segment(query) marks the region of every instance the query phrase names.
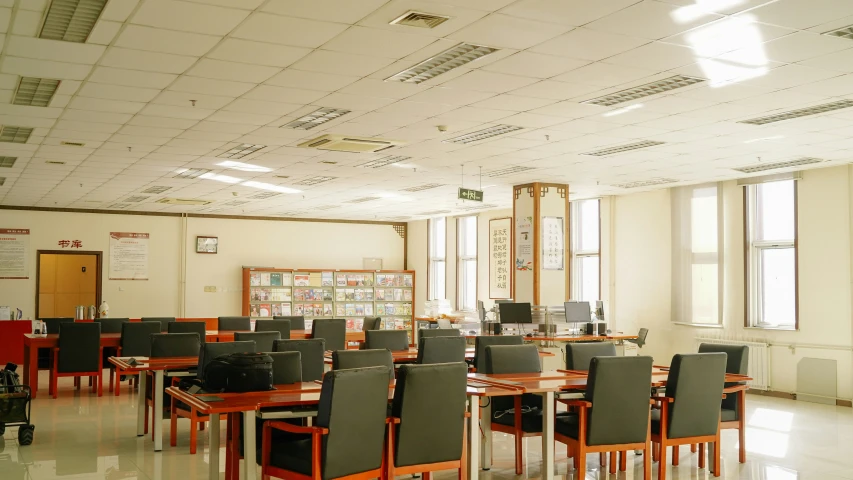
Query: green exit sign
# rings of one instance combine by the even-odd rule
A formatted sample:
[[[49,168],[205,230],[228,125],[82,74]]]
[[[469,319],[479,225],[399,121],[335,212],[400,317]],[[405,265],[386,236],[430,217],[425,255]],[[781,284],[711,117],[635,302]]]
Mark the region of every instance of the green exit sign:
[[[483,192],[479,190],[468,189],[459,187],[458,197],[459,199],[475,201],[482,202],[483,200]]]

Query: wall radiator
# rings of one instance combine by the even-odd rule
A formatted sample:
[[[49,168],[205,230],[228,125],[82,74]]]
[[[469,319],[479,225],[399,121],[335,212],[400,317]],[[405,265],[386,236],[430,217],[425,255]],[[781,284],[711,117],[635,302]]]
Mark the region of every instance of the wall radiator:
[[[699,338],[695,338],[697,349],[699,344],[703,343],[733,345],[744,345],[749,347],[749,356],[748,375],[754,379],[746,384],[752,389],[765,390],[769,390],[770,386],[770,350],[767,343],[733,340],[718,338]]]

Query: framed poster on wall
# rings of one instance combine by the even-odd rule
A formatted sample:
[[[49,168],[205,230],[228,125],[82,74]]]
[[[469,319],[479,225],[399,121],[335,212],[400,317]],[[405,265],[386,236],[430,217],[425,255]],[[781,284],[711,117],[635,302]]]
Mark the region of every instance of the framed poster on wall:
[[[546,270],[564,270],[564,228],[563,217],[549,217],[547,216],[542,218],[542,268]]]
[[[507,299],[512,298],[512,262],[511,258],[512,252],[511,244],[513,235],[512,217],[490,219],[488,233],[489,237],[489,299]]]

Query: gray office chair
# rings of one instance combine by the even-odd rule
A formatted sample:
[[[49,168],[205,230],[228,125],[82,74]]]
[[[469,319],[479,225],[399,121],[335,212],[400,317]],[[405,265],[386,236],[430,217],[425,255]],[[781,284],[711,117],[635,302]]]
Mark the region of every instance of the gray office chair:
[[[145,357],[150,356],[151,346],[150,336],[153,334],[159,334],[161,327],[159,322],[127,322],[121,324],[122,329],[121,331],[120,346],[117,352],[117,356],[126,357]],[[116,387],[116,396],[119,396],[122,376],[114,387],[115,366],[110,363],[110,392]]]
[[[567,343],[565,349],[566,365],[566,369],[571,370],[586,371],[589,369],[591,360],[595,357],[612,357],[617,356],[615,345],[610,342],[597,342],[593,343]]]
[[[430,364],[464,362],[466,349],[466,339],[462,337],[456,336],[454,337],[428,337],[419,339],[419,343],[417,361],[418,364]]]
[[[274,342],[281,339],[280,332],[276,331],[246,332],[237,331],[234,335],[235,341],[254,341],[256,345],[256,352],[273,352]]]
[[[523,336],[514,336],[506,335],[504,336],[479,336],[475,337],[475,350],[473,364],[477,371],[478,372],[488,373],[486,370],[485,350],[488,346],[495,345],[523,345]]]
[[[172,334],[177,333],[194,333],[198,335],[200,343],[203,344],[206,342],[206,326],[205,322],[173,322],[168,324],[168,333]]]
[[[441,329],[442,328],[435,329],[431,329],[421,328],[418,332],[419,338],[438,337],[457,337],[461,336],[461,331],[455,328]]]
[[[369,330],[379,330],[381,327],[381,317],[364,317],[362,328],[362,331],[365,332]]]
[[[272,320],[289,320],[291,323],[291,330],[305,330],[305,320],[304,316],[274,316]]]
[[[409,348],[408,333],[404,330],[369,330],[365,332],[365,338],[364,349],[387,349],[393,351],[407,351]]]
[[[290,339],[291,325],[290,320],[256,320],[255,325],[255,332],[270,331],[278,331],[280,334],[280,339]]]
[[[648,328],[640,328],[637,339],[628,339],[624,341],[636,344],[640,349],[644,346],[646,342],[646,338],[648,334]]]
[[[745,395],[745,390],[728,394],[721,402],[721,429],[739,429],[739,462],[744,464],[746,460],[745,417],[745,412],[741,412],[739,406],[740,395]],[[702,344],[699,346],[698,353],[705,353],[722,352],[727,354],[726,373],[748,375],[749,346],[743,345]],[[744,382],[726,383],[726,388],[746,383]]]
[[[323,338],[326,342],[325,346],[329,350],[342,350],[346,349],[346,319],[315,319],[312,323],[312,338]]]
[[[168,331],[168,324],[176,321],[176,317],[142,317],[140,322],[156,322],[160,323],[161,327],[160,331],[164,333]]]
[[[101,325],[101,333],[122,333],[122,324],[130,322],[129,318],[98,318],[93,321]]]
[[[313,339],[302,339],[280,340],[274,341],[273,352],[282,352],[295,351],[301,353],[302,379],[303,382],[311,382],[317,380],[321,380],[323,377],[325,362],[325,343],[324,339],[318,338]]]
[[[242,316],[230,317],[227,316],[223,317],[218,317],[218,330],[231,331],[247,331],[251,330],[251,321],[249,316]]]
[[[337,350],[332,353],[332,370],[351,369],[380,366],[385,366],[390,368],[390,377],[389,381],[394,379],[394,364],[393,357],[390,351],[385,349],[376,349],[372,350]]]

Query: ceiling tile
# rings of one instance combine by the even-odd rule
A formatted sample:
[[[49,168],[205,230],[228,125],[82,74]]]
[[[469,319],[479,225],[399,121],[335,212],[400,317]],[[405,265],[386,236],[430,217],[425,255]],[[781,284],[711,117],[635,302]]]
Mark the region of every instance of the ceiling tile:
[[[486,92],[498,93],[502,93],[517,89],[531,84],[536,82],[536,79],[493,72],[489,72],[477,70],[473,70],[461,76],[443,84],[445,87]]]
[[[846,0],[786,0],[782,2],[770,2],[750,12],[758,17],[759,21],[796,29],[804,29],[831,21],[840,17],[853,15],[853,3]]]
[[[42,78],[81,80],[85,79],[92,69],[91,65],[76,64],[41,60],[10,56],[6,56],[3,60],[0,69],[3,73]]]
[[[161,89],[166,87],[178,77],[172,74],[155,73],[105,67],[100,66],[95,68],[89,78],[89,81],[105,84],[120,85],[133,87],[154,88]]]
[[[514,94],[544,99],[559,100],[564,100],[571,99],[598,91],[602,88],[597,86],[546,80],[521,88],[517,89],[512,92]]]
[[[188,0],[197,3],[201,3],[225,7],[238,8],[250,10],[254,10],[264,3],[264,0]]]
[[[194,107],[185,107],[166,105],[149,104],[139,114],[146,115],[154,117],[167,117],[180,119],[199,120],[206,118],[214,112],[211,110]]]
[[[196,56],[203,56],[220,41],[221,37],[217,36],[192,33],[134,25],[127,25],[115,42],[116,46],[134,49],[183,55]]]
[[[486,10],[467,8],[459,6],[450,5],[445,1],[440,3],[434,2],[426,2],[419,0],[390,0],[357,23],[364,26],[389,30],[426,34],[437,37],[443,37],[464,27],[474,22],[488,14]],[[396,25],[389,24],[407,11],[421,11],[435,15],[449,17],[449,19],[437,26],[429,29]]]
[[[249,12],[241,10],[231,9],[173,0],[145,0],[131,19],[131,23],[175,30],[214,35],[225,35],[230,32],[248,16]]]
[[[89,97],[116,100],[122,100],[147,103],[160,93],[159,89],[140,88],[96,83],[90,81],[85,83],[77,94],[83,97]]]
[[[695,15],[681,18],[675,13],[680,7],[658,1],[646,0],[637,3],[596,21],[590,23],[585,26],[590,29],[615,34],[621,34],[653,40],[671,36],[709,22],[722,18],[721,15],[700,11]]]
[[[351,75],[334,75],[322,73],[297,70],[289,68],[274,76],[265,82],[267,84],[286,87],[290,87],[321,91],[330,92],[337,90],[358,80],[359,77]]]
[[[658,42],[653,42],[611,57],[607,59],[607,63],[631,67],[648,69],[660,71],[672,69],[677,67],[694,63],[697,61],[697,53],[689,48],[676,45]]]
[[[142,114],[138,114],[131,119],[127,124],[140,126],[170,128],[183,129],[192,127],[198,123],[198,121],[193,119],[171,118],[166,117],[150,116]]]
[[[226,38],[212,52],[206,55],[210,58],[261,65],[280,67],[287,67],[312,51],[308,48],[288,46],[244,40],[232,38]]]
[[[549,78],[574,69],[581,67],[590,63],[590,61],[557,56],[547,55],[530,52],[520,52],[481,68],[484,70],[501,73],[533,77],[542,79]]]
[[[558,81],[603,87],[613,87],[638,80],[655,74],[657,70],[643,69],[612,64],[601,62],[597,62],[557,76],[553,79]]]
[[[183,107],[190,107],[212,111],[223,107],[234,100],[236,96],[203,95],[196,92],[187,92],[166,90],[162,92],[152,102],[156,104],[169,105]],[[192,104],[194,99],[195,105]]]
[[[363,76],[369,75],[379,69],[392,63],[390,59],[378,57],[335,52],[323,50],[315,50],[292,65],[294,69],[311,71],[332,74]]]
[[[243,96],[242,98],[296,104],[308,104],[326,96],[326,93],[317,91],[266,85],[259,85]]]
[[[395,31],[353,26],[323,45],[323,49],[354,54],[364,54],[399,59],[417,51],[436,41],[435,37],[423,35],[416,35]],[[429,33],[428,29],[424,33]]]
[[[341,108],[356,111],[371,111],[385,106],[395,102],[395,99],[386,98],[361,96],[338,93],[333,93],[322,99],[321,101],[323,105],[333,108]]]
[[[617,34],[606,33],[584,28],[578,28],[534,47],[530,51],[546,54],[556,55],[588,60],[597,61],[633,49],[649,42],[649,40]]]
[[[170,90],[181,91],[193,93],[200,93],[210,95],[238,97],[253,88],[253,83],[237,82],[231,81],[210,79],[197,77],[181,76],[170,86]]]
[[[101,13],[100,19],[105,20],[109,20],[119,22],[124,22],[136,7],[140,0],[109,0]]]
[[[194,63],[196,62],[197,58],[193,57],[151,52],[114,47],[110,47],[101,60],[100,65],[135,70],[140,70],[156,72],[178,74],[182,73]]]
[[[399,101],[383,107],[378,110],[380,112],[417,116],[430,117],[450,111],[458,107],[453,105],[426,103],[406,101]]]
[[[408,100],[412,101],[434,103],[441,103],[455,105],[467,105],[494,96],[494,93],[449,88],[442,86],[436,86],[409,97]]]
[[[280,68],[242,63],[229,62],[218,60],[202,59],[185,74],[199,77],[215,79],[257,83],[261,83],[282,70]]]
[[[355,23],[369,14],[375,9],[383,5],[387,0],[362,0],[355,2],[344,0],[314,0],[307,2],[284,0],[271,0],[265,4],[262,10],[268,12],[289,16],[349,24]]]
[[[853,50],[850,49],[815,57],[799,62],[800,65],[839,72],[853,73]]]
[[[556,24],[543,23],[501,14],[492,14],[448,36],[449,38],[467,42],[501,48],[526,49],[564,33],[572,28]]]
[[[501,94],[472,104],[474,107],[521,112],[541,107],[554,103],[552,99],[546,99],[507,94]]]
[[[616,12],[633,4],[637,0],[598,0],[594,2],[589,2],[585,0],[522,0],[502,9],[501,13],[543,22],[551,22],[577,26],[581,26],[600,18]]]
[[[235,112],[221,110],[209,116],[208,120],[219,122],[245,124],[260,126],[265,125],[276,120],[281,116],[277,115],[270,115]]]
[[[131,114],[139,112],[146,104],[139,102],[131,102],[80,97],[73,98],[68,107],[72,109],[89,110],[113,113],[127,113]]]
[[[245,113],[251,113],[272,115],[283,116],[303,106],[301,104],[295,104],[275,102],[267,100],[238,99],[233,102],[224,108],[224,110]]]
[[[233,37],[301,47],[316,48],[327,42],[346,29],[347,25],[297,18],[285,17],[263,13],[254,13],[232,33]]]

